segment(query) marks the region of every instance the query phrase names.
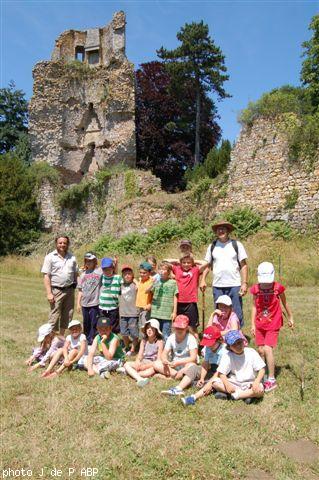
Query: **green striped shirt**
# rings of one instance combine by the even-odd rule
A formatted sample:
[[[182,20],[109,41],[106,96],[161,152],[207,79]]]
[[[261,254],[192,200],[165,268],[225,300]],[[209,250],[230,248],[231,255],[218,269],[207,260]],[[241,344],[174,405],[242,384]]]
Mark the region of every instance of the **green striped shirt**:
[[[103,274],[102,276],[100,294],[99,301],[99,305],[100,309],[105,310],[111,310],[119,307],[119,297],[121,289],[122,277],[119,275],[113,275],[112,277],[108,277]]]
[[[160,280],[154,287],[154,292],[151,310],[151,317],[153,318],[165,320],[171,320],[171,315],[173,311],[174,303],[174,296],[178,293],[178,289],[176,281],[171,279],[164,281]]]

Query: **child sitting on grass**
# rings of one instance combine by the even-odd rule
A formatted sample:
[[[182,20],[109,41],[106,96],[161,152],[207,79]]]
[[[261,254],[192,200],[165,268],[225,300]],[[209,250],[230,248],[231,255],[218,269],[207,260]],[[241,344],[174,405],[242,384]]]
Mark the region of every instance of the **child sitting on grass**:
[[[87,356],[82,357],[79,364],[83,363],[88,372],[88,376],[92,377],[96,374],[100,375],[101,378],[110,378],[110,372],[115,370],[122,366],[124,360],[125,354],[120,345],[120,339],[116,334],[112,332],[112,326],[111,319],[105,316],[99,316],[97,324],[97,329],[98,333],[94,340],[89,352]],[[99,353],[96,355],[96,350]]]
[[[40,346],[34,348],[32,355],[24,362],[29,367],[28,371],[31,372],[39,368],[44,368],[46,364],[53,356],[59,348],[63,347],[65,340],[63,336],[53,331],[53,325],[48,323],[41,325],[38,331],[38,339],[37,339],[40,344]]]
[[[139,312],[136,306],[137,286],[134,280],[134,275],[132,267],[128,265],[123,265],[122,270],[122,278],[121,293],[119,301],[120,323],[120,331],[126,351],[126,355],[129,356],[134,355],[137,349],[139,334],[138,328]],[[130,348],[130,338],[133,340]]]
[[[159,373],[166,377],[181,380],[190,366],[192,365],[196,366],[197,356],[198,353],[197,342],[194,336],[188,332],[189,320],[185,315],[178,315],[173,323],[174,333],[167,339],[161,358],[161,360],[154,363],[154,369]],[[183,390],[177,387],[173,387],[160,393],[173,396],[183,395]]]
[[[253,296],[253,303],[251,319],[251,331],[253,335],[260,354],[266,361],[268,373],[268,378],[264,385],[265,393],[272,391],[277,387],[275,376],[275,363],[273,350],[276,346],[280,329],[283,325],[283,319],[281,305],[283,305],[288,317],[288,327],[293,328],[294,324],[291,310],[287,303],[285,295],[285,287],[279,283],[274,281],[275,272],[274,267],[270,262],[263,262],[258,267],[258,283],[251,287],[250,292]]]
[[[196,400],[211,393],[212,391],[212,379],[217,377],[216,371],[222,357],[226,350],[220,330],[217,326],[213,325],[206,328],[203,333],[203,337],[200,343],[201,346],[205,347],[205,353],[203,362],[201,366],[193,365],[186,370],[185,375],[180,383],[177,387],[181,390],[183,390],[187,387],[193,384],[194,381],[198,380],[196,386],[201,389],[195,394],[181,399],[184,406],[193,405],[195,404]]]
[[[212,387],[218,392],[229,394],[232,400],[237,400],[241,399],[250,404],[253,398],[262,398],[264,391],[262,380],[265,373],[265,363],[257,352],[253,348],[244,347],[244,342],[238,330],[227,332],[225,339],[228,351],[223,355],[217,368],[218,378],[212,378]]]
[[[160,359],[163,349],[162,333],[159,327],[159,322],[155,319],[151,319],[144,325],[143,332],[144,336],[140,344],[139,352],[135,362],[126,362],[124,366],[125,371],[137,382],[137,386],[144,387],[149,381],[148,377],[152,377],[155,373],[153,362]]]
[[[160,282],[156,283],[152,288],[153,293],[153,297],[151,309],[151,317],[159,320],[161,330],[163,334],[164,341],[166,341],[171,332],[171,325],[177,314],[178,289],[176,281],[170,278],[172,270],[172,266],[165,262],[160,263]]]
[[[223,338],[229,331],[234,330],[238,330],[240,333],[244,341],[244,345],[247,347],[248,343],[240,328],[240,322],[236,314],[232,308],[232,302],[231,298],[227,295],[222,295],[217,298],[216,305],[217,307],[212,314],[208,322],[208,326],[215,325],[220,328]]]
[[[87,341],[86,336],[82,332],[82,328],[80,320],[73,320],[69,323],[68,328],[71,333],[67,336],[63,347],[58,350],[54,355],[47,369],[41,376],[45,378],[48,377],[53,378],[60,374],[67,368],[69,369],[79,361],[83,355],[87,355],[88,351]],[[63,360],[64,359],[62,364],[57,370],[53,372],[53,368],[59,361],[63,356]]]

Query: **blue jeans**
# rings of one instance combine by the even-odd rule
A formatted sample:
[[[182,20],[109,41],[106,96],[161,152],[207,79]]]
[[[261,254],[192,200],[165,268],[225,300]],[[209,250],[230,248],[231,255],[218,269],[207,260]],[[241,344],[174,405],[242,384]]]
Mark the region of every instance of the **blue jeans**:
[[[171,334],[171,324],[172,324],[171,320],[166,320],[158,319],[160,324],[160,329],[162,332],[164,343],[165,343],[167,339]]]
[[[240,289],[240,285],[235,287],[213,287],[213,292],[214,302],[216,305],[216,301],[219,296],[224,295],[228,295],[232,300],[232,304],[234,312],[235,312],[239,319],[241,328],[244,324],[242,304],[242,298],[239,294]]]
[[[91,345],[97,333],[96,324],[97,326],[97,319],[99,315],[99,308],[98,306],[86,307],[82,306],[83,323],[83,327],[84,333],[87,337],[88,345]]]

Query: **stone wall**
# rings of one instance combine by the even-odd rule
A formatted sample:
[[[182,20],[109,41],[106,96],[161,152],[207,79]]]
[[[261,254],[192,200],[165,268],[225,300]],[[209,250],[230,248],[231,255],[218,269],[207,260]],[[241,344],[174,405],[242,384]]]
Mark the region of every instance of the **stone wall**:
[[[122,162],[134,167],[136,161],[135,124],[134,68],[125,57],[125,16],[123,12],[118,12],[111,23],[103,29],[92,29],[84,32],[72,31],[64,32],[57,41],[52,61],[38,62],[33,71],[34,87],[29,109],[30,118],[29,122],[32,156],[34,161],[45,161],[65,172],[66,176],[73,172],[74,181],[79,181],[83,175],[92,173],[105,166],[113,165]],[[100,61],[95,64],[89,64],[87,58],[96,42]],[[82,44],[85,54],[82,62],[74,62],[75,52]]]
[[[319,161],[317,160],[311,172],[300,162],[293,163],[289,161],[287,139],[276,123],[260,119],[250,129],[246,128],[242,130],[231,155],[231,161],[228,171],[229,176],[227,193],[224,198],[220,199],[215,209],[219,212],[237,207],[250,206],[264,214],[267,220],[287,220],[292,226],[304,231],[314,219],[315,215],[319,210]],[[296,199],[295,205],[289,208],[287,200],[294,195]]]

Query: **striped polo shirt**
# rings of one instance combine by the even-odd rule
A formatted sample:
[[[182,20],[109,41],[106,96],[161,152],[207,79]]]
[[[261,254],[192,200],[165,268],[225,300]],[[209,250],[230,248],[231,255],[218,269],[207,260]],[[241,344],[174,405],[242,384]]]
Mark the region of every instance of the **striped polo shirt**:
[[[103,274],[102,277],[99,301],[99,306],[101,310],[112,310],[118,308],[119,304],[119,297],[121,289],[122,277],[119,275],[115,275],[108,277]]]

